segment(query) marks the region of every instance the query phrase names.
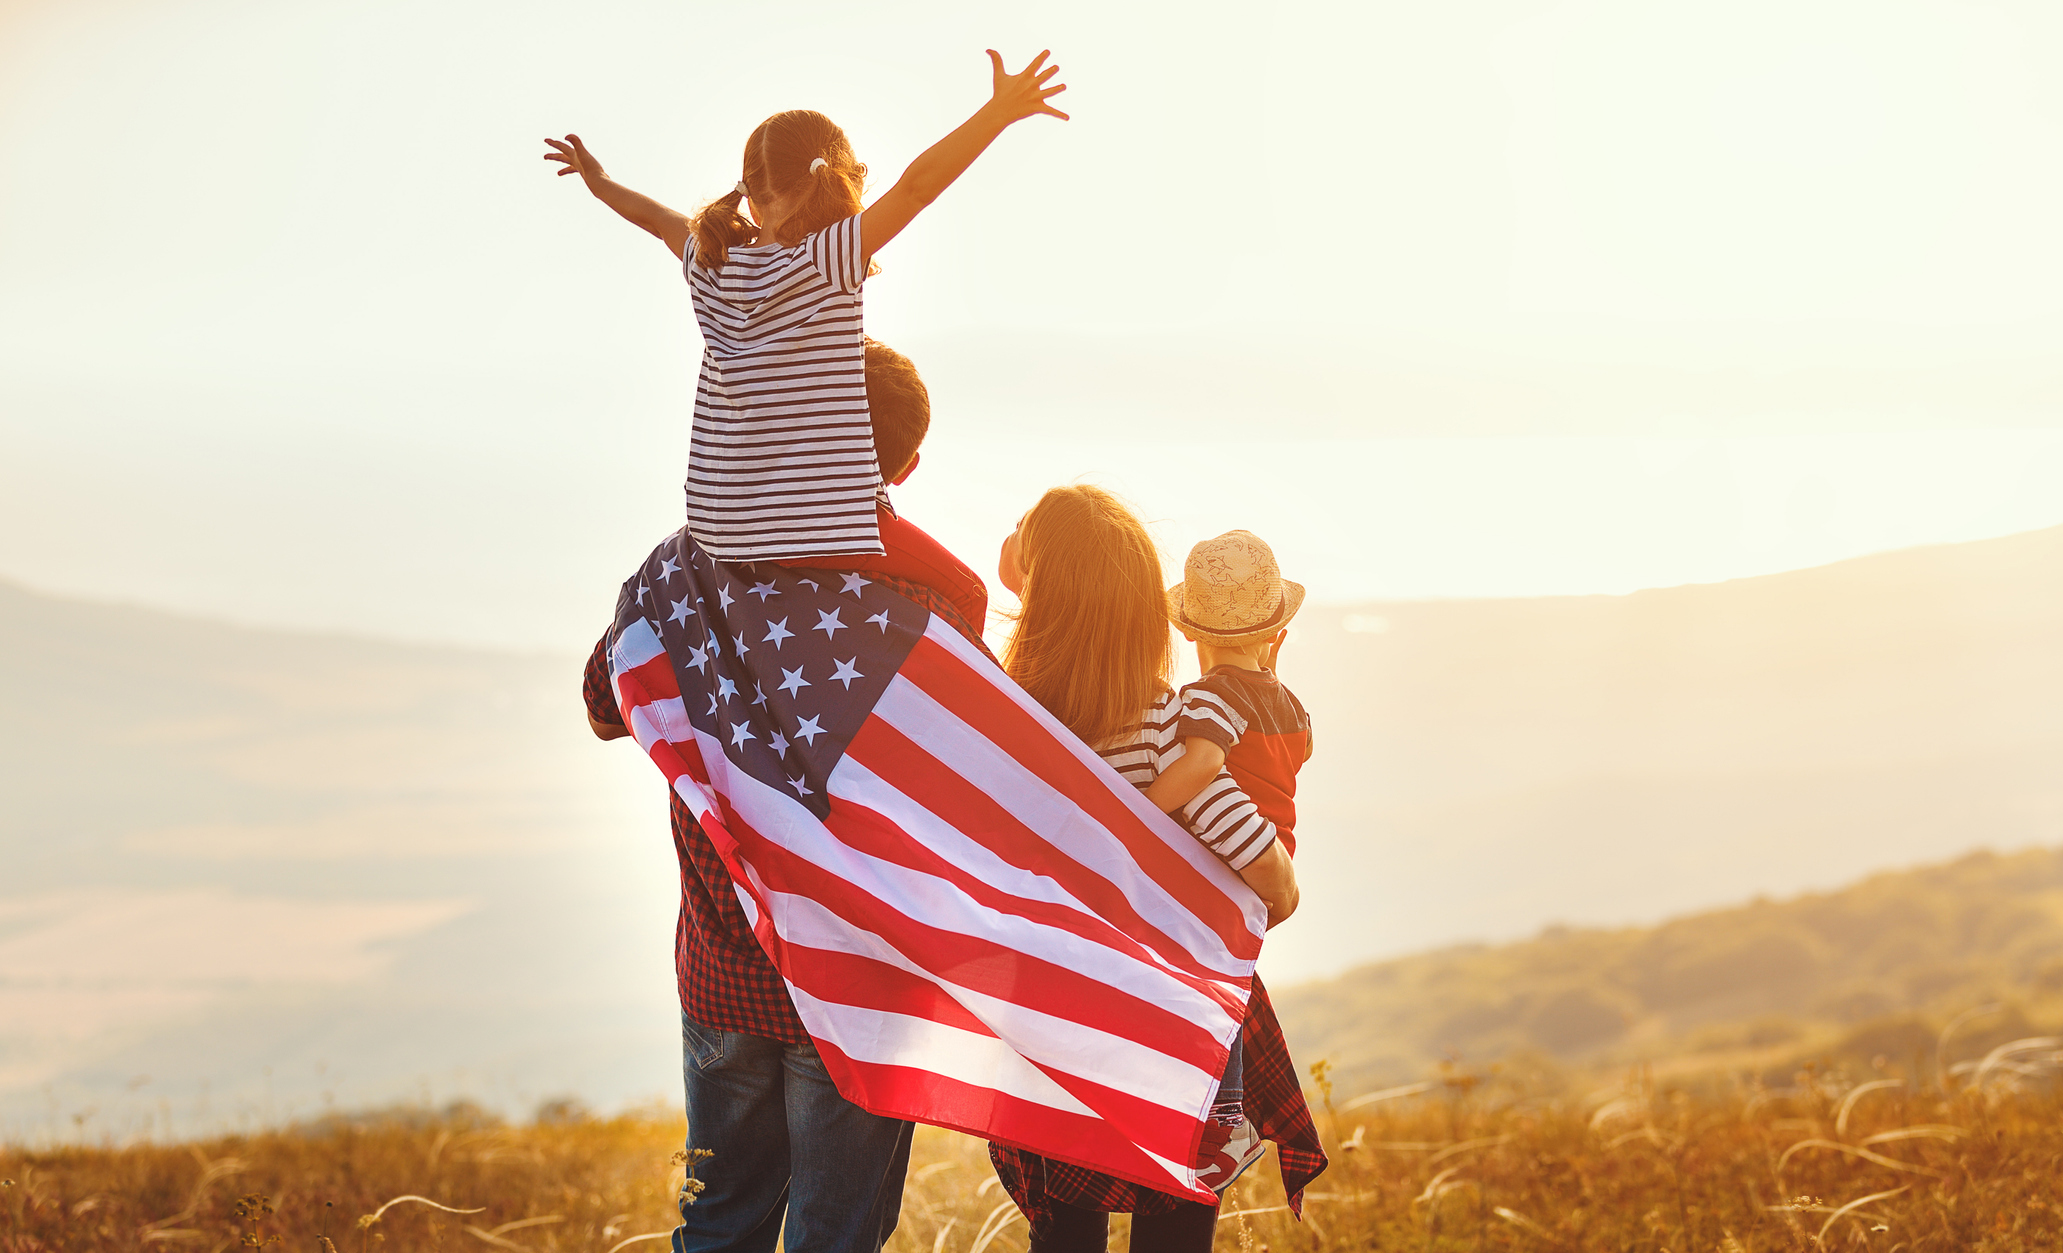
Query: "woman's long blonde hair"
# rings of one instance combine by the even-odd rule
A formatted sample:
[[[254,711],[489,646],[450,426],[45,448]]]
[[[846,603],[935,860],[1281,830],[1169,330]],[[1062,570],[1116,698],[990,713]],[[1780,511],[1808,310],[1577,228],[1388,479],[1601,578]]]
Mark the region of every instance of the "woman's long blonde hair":
[[[1091,485],[1050,488],[1020,523],[1017,558],[1024,577],[1022,603],[1004,660],[1006,670],[1020,686],[1085,742],[1097,745],[1139,724],[1142,715],[1167,688],[1173,658],[1159,555],[1143,523],[1113,494]]]

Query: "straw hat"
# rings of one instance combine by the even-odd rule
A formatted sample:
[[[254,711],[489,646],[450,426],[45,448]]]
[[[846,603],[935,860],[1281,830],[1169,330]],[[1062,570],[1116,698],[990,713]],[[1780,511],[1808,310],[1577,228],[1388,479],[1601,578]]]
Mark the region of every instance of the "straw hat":
[[[1302,585],[1282,578],[1274,554],[1265,541],[1245,530],[1235,530],[1194,545],[1185,562],[1184,581],[1167,590],[1169,618],[1190,637],[1214,645],[1235,646],[1271,636],[1286,625],[1301,606],[1306,591]]]

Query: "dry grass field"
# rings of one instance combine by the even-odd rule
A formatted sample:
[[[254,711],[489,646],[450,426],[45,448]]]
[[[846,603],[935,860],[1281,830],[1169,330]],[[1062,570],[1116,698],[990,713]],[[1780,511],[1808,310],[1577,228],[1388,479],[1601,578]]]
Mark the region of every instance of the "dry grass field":
[[[1508,1077],[1449,1069],[1421,1085],[1353,1098],[1313,1091],[1336,1164],[1316,1185],[1301,1224],[1284,1212],[1272,1165],[1265,1162],[1233,1188],[1219,1230],[1224,1253],[1356,1250],[1625,1250],[1732,1253],[1784,1250],[2042,1250],[2063,1247],[2063,1102],[2053,1082],[2063,1042],[2048,1038],[2006,1045],[1939,1085],[1802,1072],[1791,1086],[1660,1087],[1642,1071],[1588,1097],[1537,1098]],[[0,1151],[0,1252],[278,1248],[294,1250],[630,1250],[662,1248],[683,1174],[679,1123],[660,1116],[502,1126],[455,1109],[442,1115],[343,1120],[298,1130],[194,1144]],[[980,1142],[925,1128],[920,1135],[893,1253],[1025,1253],[1024,1226],[996,1184]]]

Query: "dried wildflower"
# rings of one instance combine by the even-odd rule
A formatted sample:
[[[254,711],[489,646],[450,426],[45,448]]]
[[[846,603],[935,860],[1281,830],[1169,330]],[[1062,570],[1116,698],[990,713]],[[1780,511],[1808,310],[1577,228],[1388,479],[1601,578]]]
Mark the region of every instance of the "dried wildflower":
[[[672,1159],[674,1165],[685,1165],[685,1176],[678,1190],[681,1206],[694,1205],[706,1188],[707,1184],[696,1176],[696,1171],[700,1164],[716,1155],[710,1149],[691,1149],[684,1152],[676,1152]]]
[[[240,1247],[256,1249],[283,1242],[284,1237],[279,1235],[266,1236],[262,1231],[262,1222],[276,1212],[269,1197],[263,1194],[247,1194],[236,1202],[232,1210],[235,1217],[246,1225],[246,1229],[238,1235],[238,1243]]]

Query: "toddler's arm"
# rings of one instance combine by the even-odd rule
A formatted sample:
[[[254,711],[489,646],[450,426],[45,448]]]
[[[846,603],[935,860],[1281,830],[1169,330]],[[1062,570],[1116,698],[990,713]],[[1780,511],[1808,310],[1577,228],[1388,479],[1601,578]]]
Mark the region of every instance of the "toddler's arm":
[[[1183,740],[1184,754],[1163,771],[1145,791],[1145,799],[1164,812],[1173,812],[1188,804],[1217,776],[1225,761],[1225,749],[1218,742],[1202,737],[1188,737]]]
[[[1042,51],[1021,74],[1007,75],[999,52],[988,50],[993,76],[993,98],[962,125],[920,155],[891,189],[863,212],[861,227],[863,252],[870,257],[893,239],[969,167],[1012,122],[1045,113],[1066,120],[1068,115],[1048,105],[1047,99],[1065,90],[1065,84],[1046,86],[1059,67],[1044,64],[1050,52]]]
[[[579,174],[590,192],[628,221],[662,240],[677,258],[682,256],[693,231],[690,218],[609,178],[600,163],[586,150],[578,135],[568,134],[563,141],[548,138],[544,141],[554,150],[543,155],[545,160],[561,164],[558,175]]]

